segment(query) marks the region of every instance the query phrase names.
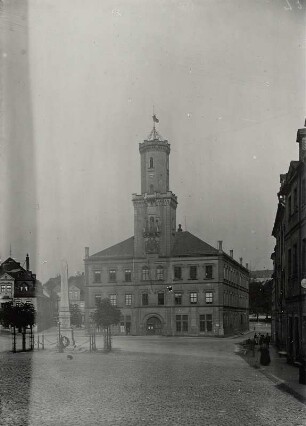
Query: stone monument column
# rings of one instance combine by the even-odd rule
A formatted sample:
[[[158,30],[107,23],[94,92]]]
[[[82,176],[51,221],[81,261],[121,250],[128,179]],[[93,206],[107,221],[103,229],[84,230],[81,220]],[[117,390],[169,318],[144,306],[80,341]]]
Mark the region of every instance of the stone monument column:
[[[60,303],[59,318],[62,334],[70,337],[71,333],[70,312],[69,306],[68,285],[68,265],[66,260],[62,260],[61,265],[61,298]]]

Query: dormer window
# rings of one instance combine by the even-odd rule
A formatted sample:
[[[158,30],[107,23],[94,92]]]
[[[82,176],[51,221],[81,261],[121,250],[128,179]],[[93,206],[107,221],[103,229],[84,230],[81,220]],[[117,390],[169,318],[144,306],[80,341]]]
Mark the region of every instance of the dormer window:
[[[149,168],[153,168],[154,166],[153,157],[150,157],[149,164]]]

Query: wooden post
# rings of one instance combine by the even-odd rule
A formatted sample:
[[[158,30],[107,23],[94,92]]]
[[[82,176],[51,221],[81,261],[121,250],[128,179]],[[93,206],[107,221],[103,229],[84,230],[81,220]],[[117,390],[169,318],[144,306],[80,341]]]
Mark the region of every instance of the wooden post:
[[[26,329],[24,326],[22,329],[22,351],[26,351]]]
[[[44,351],[44,335],[42,335],[42,348]]]
[[[16,353],[16,329],[17,328],[13,327],[13,353]]]

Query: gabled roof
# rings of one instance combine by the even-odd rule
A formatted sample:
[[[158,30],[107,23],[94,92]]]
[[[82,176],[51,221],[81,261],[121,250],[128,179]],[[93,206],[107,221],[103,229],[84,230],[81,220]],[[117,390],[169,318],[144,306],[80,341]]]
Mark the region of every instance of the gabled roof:
[[[176,232],[175,239],[171,255],[171,257],[190,256],[200,256],[212,254],[218,254],[218,250],[192,234],[186,230],[181,232]]]
[[[109,258],[118,257],[133,258],[134,256],[134,237],[130,237],[130,238],[101,251],[90,256],[88,260],[95,260],[98,258]]]
[[[194,235],[187,231],[181,232],[176,232],[174,243],[171,254],[171,257],[189,257],[196,256],[213,255],[218,254],[218,250],[208,244]],[[130,238],[90,256],[88,260],[96,260],[102,258],[134,258],[134,237],[130,237]]]
[[[6,272],[14,278],[17,279],[27,280],[31,280],[35,279],[35,278],[31,271],[28,271],[21,267],[19,262],[16,261],[10,257],[8,259],[3,262],[0,266],[0,274],[2,274]]]

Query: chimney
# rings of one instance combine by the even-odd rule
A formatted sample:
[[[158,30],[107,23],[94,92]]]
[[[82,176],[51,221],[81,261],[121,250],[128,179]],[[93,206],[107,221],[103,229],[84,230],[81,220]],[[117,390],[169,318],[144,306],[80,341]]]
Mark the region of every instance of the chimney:
[[[240,263],[242,266],[243,259],[244,258],[240,257]]]
[[[299,161],[306,161],[306,129],[305,127],[303,128],[298,130],[297,135],[296,142],[299,143]],[[305,126],[306,124],[306,119],[305,121]]]
[[[85,247],[85,259],[88,259],[89,257],[89,247]]]
[[[29,256],[27,253],[26,258],[26,270],[29,271],[30,269],[30,265]]]
[[[230,257],[233,258],[233,249],[231,249],[230,252]]]
[[[222,246],[223,241],[221,240],[219,241],[218,242],[218,248],[219,252],[222,252],[223,251]]]
[[[179,223],[177,232],[182,232],[183,230],[181,224],[180,225]]]
[[[248,271],[249,268],[249,264],[247,262],[246,264],[246,268]]]

